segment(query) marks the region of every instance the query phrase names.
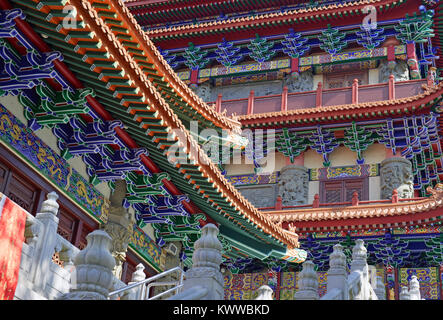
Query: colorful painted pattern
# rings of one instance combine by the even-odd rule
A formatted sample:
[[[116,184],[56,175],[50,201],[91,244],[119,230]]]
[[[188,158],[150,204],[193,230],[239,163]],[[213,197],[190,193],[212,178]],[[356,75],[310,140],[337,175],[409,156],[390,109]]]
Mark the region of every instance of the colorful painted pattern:
[[[0,103],[0,139],[22,156],[33,166],[61,189],[65,190],[80,206],[84,208],[99,221],[103,223],[107,222],[109,207],[109,201],[73,168],[69,164],[69,163],[55,152]],[[160,255],[161,251],[151,239],[138,227],[134,224],[134,230],[130,245],[141,255],[155,267],[160,271]]]
[[[438,267],[431,267],[429,268],[401,268],[399,273],[400,277],[400,281],[399,282],[401,286],[407,286],[409,281],[414,274],[417,278],[420,284],[420,291],[422,299],[431,300],[438,300],[440,295],[439,294],[438,271]]]
[[[152,239],[145,234],[143,230],[142,230],[135,224],[134,224],[130,242],[130,246],[134,249],[148,261],[155,268],[159,271],[164,271],[160,267],[161,263],[160,260],[161,254],[161,250]]]
[[[272,184],[277,183],[278,175],[279,177],[279,172],[275,172],[269,175],[262,175],[252,174],[246,175],[230,176],[226,177],[229,182],[236,186],[241,185],[245,185],[266,184]]]
[[[199,71],[199,78],[215,77],[220,76],[226,76],[234,74],[255,72],[271,70],[286,68],[290,67],[290,59],[282,59],[278,60],[264,62],[260,63],[251,63],[228,67],[218,67],[207,69],[203,69]]]
[[[74,169],[60,156],[56,153],[19,120],[2,105],[0,103],[0,139],[19,153],[40,172],[62,189],[68,191],[78,204],[85,208],[95,217],[102,222],[106,221],[108,213],[108,208],[107,201],[102,194],[95,189]]]
[[[252,300],[256,298],[257,294],[257,289],[263,285],[268,284],[268,273],[246,273],[244,274],[235,274],[230,277],[224,277],[225,299],[228,300]]]
[[[350,177],[370,177],[379,175],[378,164],[372,164],[368,165],[362,165],[350,166],[338,167],[318,168],[310,169],[310,180],[313,181],[319,180],[340,179]]]
[[[243,274],[235,274],[230,277],[224,277],[225,299],[228,300],[248,300],[255,299],[257,295],[257,289],[264,284],[268,284],[269,278],[269,274],[265,273],[247,273]],[[294,300],[294,294],[298,288],[297,281],[299,272],[281,272],[278,277],[280,280],[276,286],[271,286],[274,290],[274,300],[277,296],[281,300]],[[327,272],[318,272],[319,291],[318,291],[320,298],[326,293],[327,281]]]

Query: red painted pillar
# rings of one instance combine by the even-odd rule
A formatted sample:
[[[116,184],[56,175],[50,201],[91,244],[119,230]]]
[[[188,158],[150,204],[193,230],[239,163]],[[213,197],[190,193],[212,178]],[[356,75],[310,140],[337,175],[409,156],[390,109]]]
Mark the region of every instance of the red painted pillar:
[[[359,86],[358,79],[354,79],[353,81],[352,90],[352,104],[358,104],[358,90]]]
[[[395,80],[394,75],[391,74],[389,77],[388,84],[389,96],[389,100],[391,100],[395,99]]]
[[[359,204],[358,192],[356,191],[354,191],[352,196],[351,205],[354,206],[358,206]]]
[[[191,85],[197,85],[198,81],[198,74],[199,70],[197,69],[195,70],[191,70],[191,72],[190,81]]]
[[[281,100],[281,110],[282,112],[287,111],[287,102],[288,92],[288,88],[289,87],[285,86],[283,88]]]
[[[218,95],[216,102],[216,112],[221,112],[222,100],[222,95],[221,93],[219,94]]]
[[[319,82],[318,85],[316,93],[316,107],[321,107],[322,105],[322,93],[323,89],[322,86],[322,82]]]
[[[291,58],[291,73],[299,73],[299,58]]]
[[[247,114],[253,114],[254,110],[254,92],[255,91],[251,90],[248,98],[248,105]]]
[[[277,196],[275,204],[275,210],[282,210],[282,198],[281,196]]]
[[[395,62],[395,47],[391,45],[387,47],[387,58],[388,62],[393,63],[391,62]]]
[[[410,69],[412,79],[419,79],[420,77],[420,73],[418,64],[418,60],[416,54],[416,52],[415,43],[408,43],[407,45],[406,43],[407,61],[408,65]]]
[[[319,208],[320,201],[319,200],[319,195],[317,194],[314,195],[314,200],[312,206],[314,208]]]

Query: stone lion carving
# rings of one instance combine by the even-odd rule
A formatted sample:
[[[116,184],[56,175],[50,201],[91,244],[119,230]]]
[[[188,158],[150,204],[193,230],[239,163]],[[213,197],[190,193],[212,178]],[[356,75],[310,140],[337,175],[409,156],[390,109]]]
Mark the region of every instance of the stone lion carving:
[[[383,83],[388,82],[391,72],[394,76],[395,81],[404,81],[409,80],[409,69],[407,63],[404,61],[396,61],[395,64],[389,64],[389,62],[385,60],[380,63],[379,74],[379,79],[381,83]]]
[[[382,199],[391,199],[393,190],[396,189],[398,193],[398,198],[412,198],[414,194],[413,182],[412,165],[410,161],[403,158],[395,157],[384,160],[381,164],[380,170],[381,184],[381,195]]]
[[[278,195],[282,197],[282,202],[283,206],[304,204],[307,203],[308,193],[308,184],[309,180],[308,171],[305,167],[293,165],[291,165],[283,168],[280,173],[280,178],[278,184]]]
[[[288,88],[288,92],[301,92],[314,90],[314,79],[312,71],[306,71],[296,75],[290,75],[286,77],[284,83]]]

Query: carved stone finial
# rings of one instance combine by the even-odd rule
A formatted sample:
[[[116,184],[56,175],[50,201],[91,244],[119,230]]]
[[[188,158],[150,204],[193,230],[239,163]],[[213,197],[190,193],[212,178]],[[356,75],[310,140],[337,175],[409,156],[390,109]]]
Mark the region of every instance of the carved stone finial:
[[[367,258],[367,250],[364,245],[364,241],[362,239],[358,239],[355,241],[355,245],[352,250],[352,259],[355,260],[366,260]]]
[[[343,247],[341,244],[337,244],[333,246],[333,251],[330,256],[329,262],[331,270],[333,268],[346,268],[346,257],[344,253],[343,252]]]
[[[299,290],[295,293],[295,300],[318,300],[319,296],[318,295],[318,280],[317,273],[314,268],[315,266],[312,261],[308,260],[303,263],[303,268],[299,275],[298,286]]]
[[[56,216],[57,216],[59,207],[59,205],[57,202],[57,201],[59,197],[56,192],[50,192],[47,196],[47,200],[45,200],[42,204],[42,206],[40,212],[43,213],[50,213]]]
[[[218,269],[222,261],[221,250],[222,252],[222,246],[221,242],[217,239],[218,232],[218,228],[213,224],[206,224],[203,228],[201,237],[195,242],[194,246],[195,250],[192,257],[193,263],[193,268],[204,267],[209,267],[213,268]]]
[[[136,271],[132,274],[131,281],[134,282],[138,282],[142,281],[146,279],[146,275],[144,272],[145,267],[144,267],[142,263],[141,263],[136,266]]]
[[[413,275],[409,283],[409,290],[410,300],[421,300],[420,287],[419,281],[415,275]]]
[[[192,257],[193,265],[186,273],[183,289],[183,292],[191,292],[198,287],[207,289],[207,294],[201,299],[208,300],[222,300],[224,296],[224,292],[223,287],[224,281],[222,273],[220,271],[220,267],[222,260],[222,245],[217,237],[218,233],[218,229],[214,224],[208,223],[203,227],[200,239],[195,242],[194,246],[195,250]]]
[[[104,231],[100,230],[96,230],[87,235],[87,246],[77,254],[74,260],[75,270],[75,274],[72,280],[70,292],[62,296],[60,300],[106,300],[113,284],[114,278],[112,271],[115,265],[115,260],[110,251],[111,243],[111,237]]]
[[[273,296],[273,289],[266,285],[264,285],[259,288],[258,289],[258,296],[254,299],[257,300],[273,300],[272,294]]]
[[[375,294],[376,293],[378,300],[386,300],[386,292],[385,285],[381,276],[378,275],[377,277],[376,286],[374,289]]]
[[[406,286],[402,286],[404,287],[401,287],[401,290],[399,294],[399,299],[402,300],[410,300],[410,297],[408,289]]]

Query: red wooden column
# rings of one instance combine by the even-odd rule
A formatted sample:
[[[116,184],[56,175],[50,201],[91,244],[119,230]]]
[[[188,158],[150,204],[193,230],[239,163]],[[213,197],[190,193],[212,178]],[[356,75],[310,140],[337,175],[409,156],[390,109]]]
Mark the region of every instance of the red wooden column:
[[[358,104],[358,90],[359,86],[358,79],[354,79],[353,81],[352,90],[352,104]]]
[[[281,110],[282,112],[287,111],[287,104],[288,92],[288,88],[289,87],[285,86],[283,88],[281,100]]]
[[[248,116],[249,114],[253,114],[254,110],[254,92],[255,91],[251,90],[248,98],[248,105],[247,112]]]
[[[321,107],[322,105],[322,94],[323,90],[322,85],[323,87],[322,82],[319,82],[318,85],[316,93],[316,107]]]
[[[191,70],[191,72],[190,81],[191,85],[197,86],[198,80],[198,76],[199,70],[197,69],[195,70]]]
[[[218,95],[216,102],[216,112],[220,112],[219,113],[221,112],[222,99],[222,95],[221,93],[219,94]]]
[[[389,100],[391,100],[395,99],[395,80],[394,75],[391,74],[389,77],[388,83],[389,89]]]

